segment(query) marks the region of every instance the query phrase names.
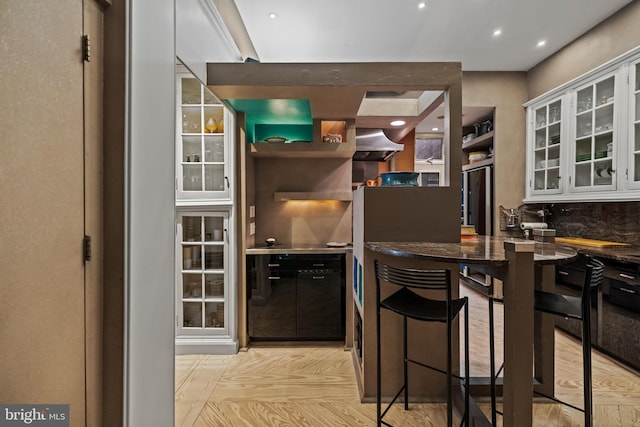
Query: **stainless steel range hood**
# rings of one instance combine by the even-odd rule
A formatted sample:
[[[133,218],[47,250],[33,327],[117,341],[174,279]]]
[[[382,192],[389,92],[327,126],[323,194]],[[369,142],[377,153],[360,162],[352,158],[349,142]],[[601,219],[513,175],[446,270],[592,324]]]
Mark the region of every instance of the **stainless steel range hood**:
[[[370,129],[356,128],[356,151],[353,157],[353,161],[375,161],[382,162],[386,161],[393,156],[396,152],[404,150],[404,145],[395,143],[387,138],[382,129]]]

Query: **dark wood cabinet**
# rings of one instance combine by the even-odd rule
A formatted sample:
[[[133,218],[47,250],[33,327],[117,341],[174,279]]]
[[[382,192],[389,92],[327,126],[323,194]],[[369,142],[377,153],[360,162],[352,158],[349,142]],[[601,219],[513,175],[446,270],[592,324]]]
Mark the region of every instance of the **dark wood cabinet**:
[[[247,255],[248,272],[247,313],[248,334],[251,339],[264,340],[343,340],[345,336],[345,256],[341,254],[306,254],[302,255],[280,254],[271,255]]]
[[[602,288],[592,293],[592,346],[633,368],[640,369],[640,307],[636,307],[636,297],[640,302],[640,291],[636,284],[640,276],[637,272],[640,266],[628,263],[602,258],[598,258],[605,263],[605,278]],[[578,261],[566,265],[558,266],[556,273],[556,291],[580,297],[584,277],[585,263],[582,257]],[[556,326],[579,339],[581,335],[581,322],[571,319],[556,318]]]

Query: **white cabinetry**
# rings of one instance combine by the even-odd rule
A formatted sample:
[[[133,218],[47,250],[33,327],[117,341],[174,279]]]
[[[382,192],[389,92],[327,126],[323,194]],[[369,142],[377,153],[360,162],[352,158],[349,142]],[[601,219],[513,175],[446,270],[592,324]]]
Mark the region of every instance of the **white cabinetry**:
[[[617,139],[615,90],[617,74],[608,74],[580,87],[570,94],[571,98],[571,133],[570,154],[568,158],[570,167],[569,174],[570,191],[574,192],[589,191],[616,190],[616,180],[613,175],[617,172],[613,153],[614,143]]]
[[[198,204],[205,200],[230,200],[229,142],[231,138],[232,116],[226,108],[196,79],[188,75],[178,76],[177,98],[181,104],[177,112],[177,153],[178,167],[176,172],[176,198],[181,205]]]
[[[532,154],[528,160],[528,164],[532,172],[531,181],[532,191],[536,194],[556,194],[561,192],[561,184],[560,163],[562,158],[561,147],[567,144],[563,141],[563,123],[561,119],[563,112],[563,98],[554,98],[547,102],[530,109],[528,113],[529,117],[528,121],[533,129],[531,133]]]
[[[630,124],[629,129],[627,158],[629,159],[628,180],[629,188],[634,189],[640,189],[640,59],[633,62],[629,69],[629,80],[631,88],[629,102],[629,111],[628,120]]]
[[[526,104],[527,110],[527,177],[525,202],[547,202],[636,200],[640,198],[640,136],[640,112],[636,112],[640,105],[640,81],[637,75],[640,59],[640,49],[636,49]]]
[[[234,267],[233,215],[232,170],[233,151],[230,150],[234,117],[197,79],[186,73],[177,75],[176,143],[176,354],[202,353],[233,354],[238,350],[236,323],[236,289]]]

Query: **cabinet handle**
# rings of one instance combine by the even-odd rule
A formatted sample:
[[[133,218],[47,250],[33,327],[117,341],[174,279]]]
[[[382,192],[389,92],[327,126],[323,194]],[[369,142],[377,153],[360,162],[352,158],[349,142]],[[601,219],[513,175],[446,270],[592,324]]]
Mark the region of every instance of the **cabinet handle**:
[[[311,277],[315,280],[320,280],[325,278],[325,276],[313,276]]]
[[[636,279],[635,278],[635,276],[630,275],[622,273],[619,273],[619,275],[620,277],[632,280]]]
[[[635,296],[636,292],[634,291],[629,289],[623,288],[617,288],[621,291],[632,294],[634,294]]]
[[[321,267],[326,265],[323,263],[314,263],[313,266],[316,267]]]
[[[268,279],[271,280],[279,280],[282,279],[278,276],[268,276]]]
[[[565,276],[569,276],[569,273],[565,271],[559,270],[558,269],[558,274],[561,275]]]
[[[230,182],[228,177],[226,175],[224,178],[226,182],[227,186],[227,189],[231,188],[230,187]]]
[[[269,267],[278,267],[281,265],[276,263],[273,264],[269,263],[268,266]]]

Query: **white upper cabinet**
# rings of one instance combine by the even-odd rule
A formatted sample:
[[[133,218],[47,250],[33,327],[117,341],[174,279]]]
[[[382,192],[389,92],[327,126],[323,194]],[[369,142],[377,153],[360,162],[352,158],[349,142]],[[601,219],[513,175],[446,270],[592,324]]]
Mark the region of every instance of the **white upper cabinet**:
[[[640,59],[631,64],[629,71],[630,97],[629,102],[629,111],[628,120],[630,124],[629,128],[627,157],[629,160],[628,169],[626,172],[628,176],[628,185],[630,189],[640,189]]]
[[[616,190],[616,163],[613,154],[618,132],[616,128],[616,99],[615,95],[616,75],[609,74],[583,86],[570,93],[571,103],[570,155],[568,157],[569,188],[571,192],[580,192],[607,191]]]
[[[528,158],[528,167],[531,171],[532,189],[536,194],[557,194],[562,191],[561,186],[560,162],[563,156],[562,149],[567,143],[563,140],[563,98],[556,98],[528,110],[528,121],[533,129],[530,142],[532,155]]]
[[[177,121],[176,184],[176,198],[178,205],[201,204],[205,201],[230,201],[231,196],[230,145],[233,116],[210,92],[200,81],[190,76],[179,76],[177,96],[179,104]]]
[[[638,200],[640,196],[640,134],[640,47],[526,104],[527,112],[527,177],[525,202],[546,202]]]

